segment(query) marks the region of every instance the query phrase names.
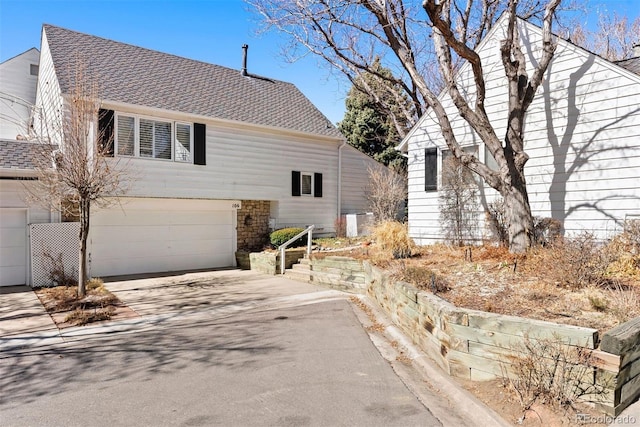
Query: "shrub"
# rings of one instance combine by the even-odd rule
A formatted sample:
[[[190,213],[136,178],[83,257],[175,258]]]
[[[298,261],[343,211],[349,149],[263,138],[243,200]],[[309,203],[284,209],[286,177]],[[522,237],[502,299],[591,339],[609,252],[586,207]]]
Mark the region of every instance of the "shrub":
[[[382,251],[387,255],[393,258],[407,258],[411,256],[415,248],[415,244],[408,234],[408,230],[406,225],[396,221],[387,221],[379,224],[373,228],[372,235]]]
[[[485,214],[494,240],[498,242],[499,244],[508,246],[508,224],[506,218],[505,205],[503,199],[500,198],[488,205],[488,208]]]
[[[594,383],[592,362],[590,354],[577,347],[568,345],[559,337],[535,340],[525,336],[524,342],[512,346],[513,354],[510,367],[513,374],[509,380],[521,404],[523,409],[527,410],[536,402],[562,408],[573,407],[581,397],[596,401],[606,395],[610,384]]]
[[[583,288],[589,285],[607,285],[611,281],[606,275],[607,268],[609,261],[607,254],[603,250],[603,245],[590,233],[586,232],[571,238],[558,238],[546,247],[535,247],[528,254],[525,268],[530,271],[545,271],[555,284],[575,289]]]
[[[289,227],[273,231],[270,235],[270,241],[273,246],[277,247],[283,244],[296,235],[304,231],[304,229],[302,228]],[[306,234],[291,244],[290,247],[295,247],[304,246],[307,241]]]

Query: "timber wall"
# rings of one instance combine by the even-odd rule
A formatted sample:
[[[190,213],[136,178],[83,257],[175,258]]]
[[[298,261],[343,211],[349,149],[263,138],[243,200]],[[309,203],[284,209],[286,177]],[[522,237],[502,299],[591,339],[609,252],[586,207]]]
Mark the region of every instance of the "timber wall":
[[[605,393],[584,397],[599,409],[612,416],[617,416],[640,396],[640,318],[634,319],[604,333],[601,340],[596,329],[587,328],[485,312],[457,307],[432,293],[419,290],[410,284],[393,280],[384,272],[368,263],[345,257],[312,257],[309,261],[311,271],[316,273],[311,282],[369,295],[389,315],[395,325],[399,328],[442,369],[452,376],[475,381],[485,381],[503,377],[512,373],[509,362],[528,340],[549,340],[573,347],[590,356],[584,380],[605,388]],[[268,271],[273,271],[273,261],[269,261]],[[251,269],[259,267],[252,258]]]

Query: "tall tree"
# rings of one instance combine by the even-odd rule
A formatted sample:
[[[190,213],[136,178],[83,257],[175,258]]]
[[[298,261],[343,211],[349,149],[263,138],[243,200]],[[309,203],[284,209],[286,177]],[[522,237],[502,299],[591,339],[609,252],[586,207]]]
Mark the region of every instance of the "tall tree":
[[[533,221],[528,198],[524,168],[529,158],[524,149],[524,118],[556,49],[551,29],[555,13],[561,0],[547,0],[542,8],[536,0],[424,0],[421,12],[413,2],[400,0],[362,0],[355,2],[344,0],[247,0],[262,16],[267,26],[276,28],[290,36],[289,54],[312,52],[345,74],[352,83],[366,72],[377,76],[396,97],[406,96],[410,101],[411,109],[403,108],[395,116],[402,115],[411,124],[429,108],[433,113],[447,146],[460,163],[480,176],[486,184],[498,191],[504,199],[509,230],[509,246],[514,253],[526,250],[532,243]],[[485,111],[485,77],[477,46],[502,13],[506,15],[507,31],[501,46],[501,57],[508,84],[508,102],[505,106],[507,131],[500,136]],[[462,150],[440,96],[437,81],[442,82],[460,117],[464,119],[483,142],[498,164],[498,171],[491,170],[475,156]],[[537,19],[544,31],[539,48],[540,58],[528,67],[519,35],[517,16],[526,19]],[[466,62],[473,73],[472,87],[465,91],[459,87],[456,72]],[[390,77],[372,67],[375,57],[379,57],[383,65],[393,71]],[[440,79],[433,79],[434,64],[438,65]],[[396,123],[398,134],[404,135]]]
[[[408,128],[407,119],[398,113],[402,107],[398,106],[396,102],[404,102],[406,110],[411,108],[406,97],[398,99],[393,95],[401,91],[391,92],[387,91],[384,83],[374,74],[366,73],[356,79],[356,82],[350,90],[345,102],[346,106],[345,116],[338,126],[340,130],[345,136],[349,144],[378,161],[396,170],[403,170],[406,166],[406,159],[394,148],[401,140],[393,120],[399,121],[398,126],[406,132]],[[391,76],[391,71],[382,67],[377,57],[372,67],[381,74]],[[373,97],[370,93],[374,93]]]
[[[40,136],[46,148],[37,154],[34,160],[38,177],[34,189],[29,192],[35,200],[54,209],[69,210],[68,214],[74,215],[78,214],[80,225],[78,250],[79,254],[78,289],[78,298],[84,297],[86,292],[87,270],[87,240],[90,228],[90,216],[92,206],[105,207],[117,202],[117,196],[124,193],[132,178],[125,165],[113,158],[113,143],[111,135],[98,125],[100,121],[105,121],[106,117],[100,115],[100,105],[97,82],[86,73],[86,68],[81,61],[77,61],[72,70],[73,76],[73,86],[69,93],[64,95],[62,112],[54,117],[41,117],[46,129],[46,136]]]

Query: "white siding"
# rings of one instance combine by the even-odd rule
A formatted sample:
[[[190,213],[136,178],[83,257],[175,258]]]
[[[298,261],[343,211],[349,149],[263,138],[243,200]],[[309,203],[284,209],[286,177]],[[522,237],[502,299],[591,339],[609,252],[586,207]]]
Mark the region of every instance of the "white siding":
[[[368,168],[384,167],[382,165],[350,145],[346,145],[342,150],[342,177],[341,214],[364,213],[370,211],[368,202],[366,198],[366,193],[369,183]]]
[[[31,75],[31,66],[39,64],[39,53],[37,49],[33,48],[0,64],[0,138],[15,139],[18,135],[27,136],[32,107],[35,103],[36,97],[37,75]]]
[[[533,215],[555,218],[563,222],[566,234],[572,234],[585,230],[606,238],[619,229],[626,216],[640,214],[640,189],[637,184],[640,168],[640,76],[635,75],[566,42],[561,41],[541,87],[527,114],[525,133],[525,148],[530,157],[525,170]],[[409,211],[410,233],[421,245],[442,238],[439,222],[438,192],[424,192],[424,148],[435,145],[441,148],[445,146],[437,125],[431,115],[426,115],[408,137],[409,171]],[[503,68],[500,62],[499,42],[502,38],[499,27],[492,39],[483,44],[480,52],[487,77],[487,111],[499,137],[505,134],[507,95]],[[464,121],[458,117],[451,102],[445,98],[444,103],[459,141],[464,145],[479,144],[479,140]],[[526,24],[522,29],[523,41],[528,37],[535,44],[540,38],[539,30]],[[497,193],[486,187],[483,204],[490,202]],[[462,69],[461,82],[471,77],[468,70]],[[485,155],[481,146],[480,159]]]
[[[34,130],[41,141],[49,141],[53,143],[59,143],[61,127],[61,123],[62,99],[60,86],[56,74],[45,33],[43,31],[42,36],[40,58],[40,68],[38,78],[36,97],[36,103],[38,110],[34,116]]]
[[[265,132],[207,122],[206,166],[139,158],[119,158],[135,176],[135,183],[126,195],[134,197],[172,197],[206,199],[271,200],[273,205],[272,214],[276,220],[276,227],[316,225],[320,233],[334,233],[334,224],[337,214],[337,199],[338,141],[312,139],[275,132]],[[323,197],[291,196],[291,174],[295,171],[323,174]],[[347,181],[354,187],[358,185],[354,178],[358,173],[366,180],[366,164],[348,164],[354,169],[349,172]],[[362,204],[355,191],[349,190],[346,197],[354,206]]]

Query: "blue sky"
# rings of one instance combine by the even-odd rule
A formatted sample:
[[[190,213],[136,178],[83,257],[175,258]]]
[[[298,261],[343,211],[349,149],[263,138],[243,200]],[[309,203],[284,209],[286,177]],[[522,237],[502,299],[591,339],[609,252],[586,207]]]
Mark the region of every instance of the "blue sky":
[[[114,40],[237,69],[242,67],[242,44],[249,44],[248,66],[249,72],[293,83],[334,123],[341,120],[344,114],[344,99],[350,86],[347,82],[339,80],[314,58],[308,57],[293,64],[286,63],[279,55],[282,42],[277,34],[256,35],[257,24],[253,15],[241,0],[187,0],[167,1],[145,0],[0,0],[0,63],[33,47],[39,48],[42,23],[46,23]],[[634,18],[640,13],[640,0],[591,0],[589,10],[614,12]],[[589,17],[589,24],[597,19]]]

